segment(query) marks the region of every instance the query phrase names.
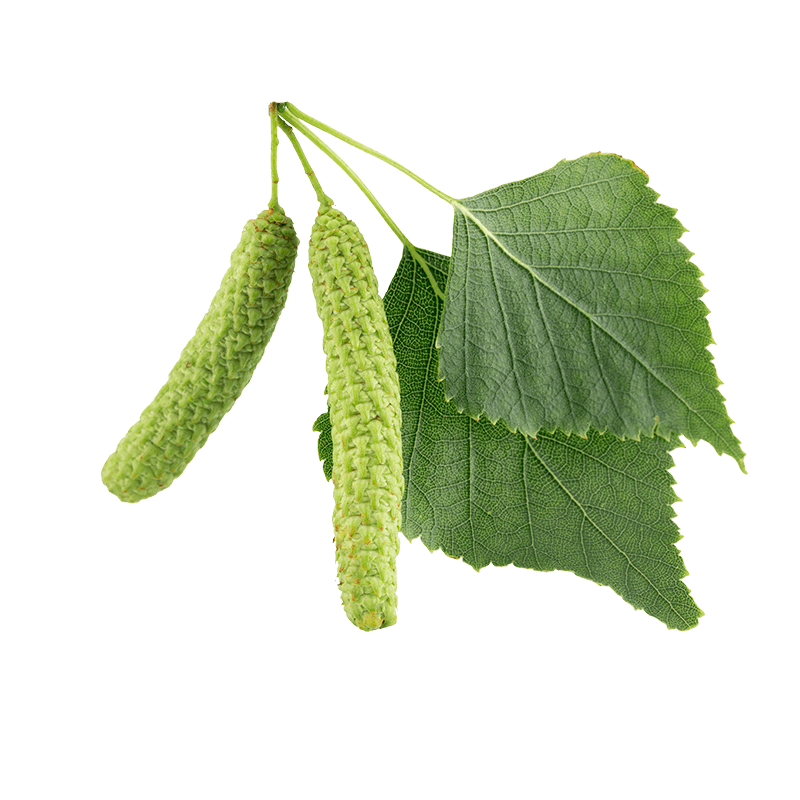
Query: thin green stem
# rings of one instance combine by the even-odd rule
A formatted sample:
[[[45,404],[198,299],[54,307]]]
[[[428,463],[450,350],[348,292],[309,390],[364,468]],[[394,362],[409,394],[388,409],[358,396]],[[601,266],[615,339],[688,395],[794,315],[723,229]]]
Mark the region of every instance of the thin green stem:
[[[296,106],[288,102],[281,104],[279,111],[283,117],[290,115],[334,136],[347,143],[387,163],[399,170],[442,199],[449,203],[454,203],[455,199],[436,188],[401,164],[379,152],[361,143],[300,111]]]
[[[279,180],[277,168],[277,149],[278,143],[277,126],[278,120],[277,107],[277,103],[271,103],[269,109],[271,125],[271,166],[272,192],[269,207],[271,209],[280,209],[278,201],[278,184]]]
[[[319,181],[314,172],[293,130],[283,119],[279,119],[278,124],[288,137],[296,152],[303,166],[304,171],[309,178],[315,191],[318,201],[323,205],[333,205],[333,201],[323,191]]]
[[[431,271],[429,266],[426,262],[392,219],[380,203],[356,173],[325,143],[290,113],[283,111],[282,116],[291,123],[345,171],[345,172],[356,184],[370,201],[395,234],[406,247],[425,273],[435,293],[444,301],[445,295],[439,286]]]

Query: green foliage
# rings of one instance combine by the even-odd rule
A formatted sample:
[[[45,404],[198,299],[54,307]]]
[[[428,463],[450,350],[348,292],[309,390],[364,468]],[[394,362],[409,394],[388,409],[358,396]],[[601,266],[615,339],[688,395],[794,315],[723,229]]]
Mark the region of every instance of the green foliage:
[[[285,303],[299,241],[277,202],[277,129],[287,135],[321,204],[309,246],[309,264],[328,370],[328,410],[313,423],[325,478],[333,481],[336,557],[342,601],[350,621],[365,631],[388,627],[396,622],[397,591],[396,560],[402,519],[404,534],[474,567],[510,565],[540,571],[565,570],[608,587],[670,628],[690,629],[701,615],[682,579],[687,574],[677,547],[671,453],[683,435],[695,444],[703,438],[744,467],[744,454],[732,430],[708,346],[712,343],[700,274],[680,240],[685,229],[649,186],[647,175],[632,162],[613,154],[594,153],[460,201],[451,197],[391,159],[285,103],[271,103],[272,210],[248,223],[218,294],[166,383],[103,467],[103,481],[117,497],[131,503],[159,492],[179,476],[250,380]],[[394,166],[454,208],[453,258],[416,250],[358,175],[306,125],[317,128]],[[403,257],[383,303],[366,243],[355,225],[331,205],[291,126],[312,141],[349,175],[404,245]]]
[[[635,608],[642,608],[671,628],[686,629],[695,626],[701,613],[681,580],[687,573],[675,543],[681,538],[674,522],[670,449],[681,445],[656,438],[628,442],[589,429],[587,438],[556,433],[529,437],[483,419],[478,422],[459,412],[445,397],[438,375],[438,351],[434,343],[444,306],[407,250],[384,299],[397,359],[401,390],[404,469],[403,530],[408,539],[419,537],[431,551],[439,548],[478,569],[490,564],[518,566],[543,571],[563,569],[612,588]],[[442,286],[448,277],[449,258],[420,250]],[[320,457],[329,458],[331,447],[324,414],[314,424],[320,432]]]
[[[207,312],[170,373],[168,380],[119,444],[102,469],[102,480],[110,491],[125,502],[138,502],[167,488],[185,469],[247,385],[269,342],[284,306],[293,272],[299,242],[291,220],[278,208],[265,211],[245,225],[240,242],[231,255],[231,264]]]
[[[571,161],[563,161],[547,172],[455,202],[453,257],[440,336],[441,372],[447,396],[469,416],[504,421],[511,429],[535,436],[542,430],[584,434],[592,427],[634,440],[655,434],[672,441],[681,433],[691,441],[708,440],[718,452],[732,455],[743,466],[744,454],[731,430],[708,345],[712,343],[699,270],[689,261],[691,254],[678,240],[684,231],[673,210],[656,202],[658,195],[647,186],[648,178],[634,163],[613,154],[593,154]]]
[[[317,418],[312,428],[313,431],[320,433],[318,440],[318,452],[319,458],[322,463],[324,475],[328,482],[332,479],[333,468],[332,464],[333,456],[333,448],[331,430],[330,414],[328,410]]]

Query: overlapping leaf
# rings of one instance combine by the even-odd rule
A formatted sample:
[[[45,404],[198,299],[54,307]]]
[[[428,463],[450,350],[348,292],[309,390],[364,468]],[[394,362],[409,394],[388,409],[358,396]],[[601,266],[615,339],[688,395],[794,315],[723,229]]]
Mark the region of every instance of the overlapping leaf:
[[[541,430],[583,434],[591,427],[626,438],[657,435],[669,440],[682,433],[695,444],[702,438],[743,465],[744,454],[731,429],[708,346],[712,342],[699,271],[689,260],[691,253],[678,241],[685,229],[674,216],[675,210],[656,203],[658,195],[647,186],[647,176],[630,161],[611,154],[593,154],[561,163],[543,173],[455,203],[453,259],[441,332],[441,373],[448,398],[470,416],[504,421],[510,428],[534,436]]]
[[[326,480],[331,481],[333,468],[332,462],[333,454],[330,416],[328,410],[318,417],[313,426],[312,430],[319,433],[318,444],[318,452]]]
[[[403,502],[403,530],[408,539],[420,537],[430,550],[440,549],[478,569],[489,564],[518,566],[545,571],[562,569],[611,587],[636,608],[642,608],[672,628],[687,629],[696,625],[700,612],[681,580],[687,572],[675,544],[680,539],[671,505],[677,499],[672,489],[670,444],[659,437],[628,442],[590,430],[587,438],[554,433],[532,438],[485,420],[473,421],[448,402],[438,378],[438,356],[435,342],[443,307],[421,270],[406,251],[384,300],[393,338],[401,386],[405,491]],[[332,447],[328,414],[322,414],[313,427],[320,432],[319,451],[328,478]],[[422,251],[441,286],[445,284],[450,263],[447,257]]]

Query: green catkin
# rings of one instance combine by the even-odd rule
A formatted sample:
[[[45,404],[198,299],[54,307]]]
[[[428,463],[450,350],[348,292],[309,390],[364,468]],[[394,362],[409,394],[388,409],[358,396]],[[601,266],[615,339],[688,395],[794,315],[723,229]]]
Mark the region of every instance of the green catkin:
[[[102,481],[112,493],[125,502],[135,502],[152,496],[169,486],[183,471],[238,398],[262,356],[286,301],[299,243],[291,220],[276,206],[245,225],[239,245],[231,255],[231,264],[206,314],[172,370],[166,383],[119,444],[102,469]]]
[[[323,323],[333,447],[334,523],[336,555],[342,600],[349,619],[362,630],[375,630],[396,623],[396,558],[399,548],[403,486],[400,392],[392,340],[366,242],[355,224],[340,212],[323,203],[312,230],[309,251],[309,262],[318,314]]]

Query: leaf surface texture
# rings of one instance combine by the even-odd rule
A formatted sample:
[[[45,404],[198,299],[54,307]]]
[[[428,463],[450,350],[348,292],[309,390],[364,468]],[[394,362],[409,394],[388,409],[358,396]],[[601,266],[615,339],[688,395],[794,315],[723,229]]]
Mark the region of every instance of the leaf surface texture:
[[[712,343],[700,271],[690,261],[691,253],[678,240],[685,230],[672,209],[656,202],[658,194],[647,186],[648,177],[631,162],[613,154],[593,154],[562,162],[546,172],[455,202],[452,266],[440,336],[441,372],[448,398],[470,416],[504,421],[511,429],[535,436],[542,430],[584,434],[592,427],[625,438],[684,435],[695,444],[702,438],[743,465],[744,453],[731,430],[708,345]]]
[[[475,421],[447,401],[439,376],[439,352],[434,344],[444,309],[422,271],[406,251],[384,300],[398,365],[401,393],[405,490],[402,509],[406,538],[420,538],[430,550],[440,549],[478,569],[491,564],[516,566],[542,571],[565,570],[610,587],[634,607],[641,608],[671,628],[691,629],[701,614],[682,579],[687,573],[675,544],[680,538],[671,505],[677,500],[668,470],[674,465],[669,451],[680,444],[659,438],[627,441],[590,429],[586,438],[556,433],[530,437],[484,419]],[[448,278],[449,258],[420,250],[441,286]],[[324,413],[316,422],[321,460],[331,459],[330,426]]]

